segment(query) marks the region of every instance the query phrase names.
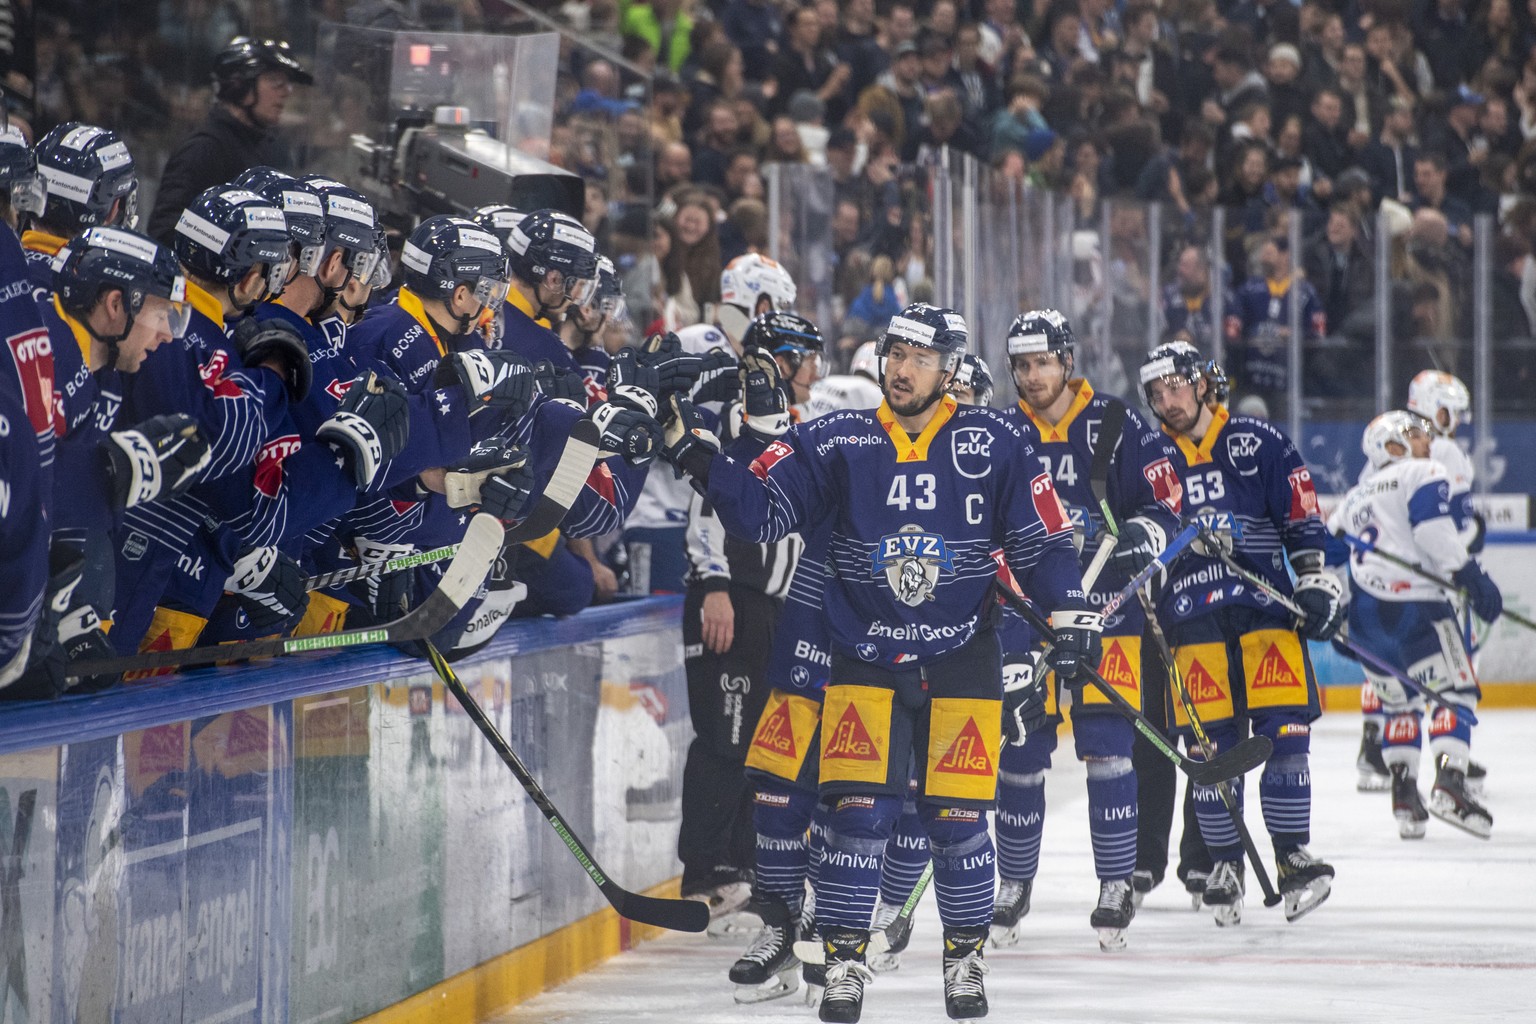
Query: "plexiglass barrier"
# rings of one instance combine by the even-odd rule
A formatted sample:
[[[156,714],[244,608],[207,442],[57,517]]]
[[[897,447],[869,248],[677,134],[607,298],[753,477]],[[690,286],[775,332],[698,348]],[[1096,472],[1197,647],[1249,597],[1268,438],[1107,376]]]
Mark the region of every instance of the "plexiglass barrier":
[[[38,707],[6,708],[0,736],[0,940],[8,965],[7,1020],[68,1022],[344,1021],[357,1019],[591,914],[607,904],[476,728],[423,663],[384,653],[360,653],[221,669]],[[572,621],[513,623],[487,653],[459,663],[457,671],[606,871],[626,888],[644,891],[678,874],[674,857],[683,759],[690,738],[676,599],[654,599],[582,614]]]

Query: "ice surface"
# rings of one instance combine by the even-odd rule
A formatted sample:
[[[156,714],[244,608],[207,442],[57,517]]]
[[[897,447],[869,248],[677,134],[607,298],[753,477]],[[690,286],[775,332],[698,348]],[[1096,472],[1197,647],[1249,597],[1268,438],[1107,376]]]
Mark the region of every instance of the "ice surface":
[[[1032,1022],[1352,1022],[1507,1022],[1536,1020],[1536,788],[1536,711],[1487,710],[1474,736],[1474,754],[1489,770],[1485,801],[1495,817],[1493,839],[1484,842],[1431,818],[1426,838],[1412,843],[1398,839],[1387,793],[1356,793],[1354,761],[1361,726],[1358,715],[1329,713],[1313,728],[1313,851],[1336,866],[1338,875],[1331,899],[1308,917],[1288,925],[1279,908],[1266,909],[1252,880],[1241,926],[1218,930],[1208,913],[1195,913],[1173,874],[1149,896],[1128,932],[1129,948],[1120,954],[1101,953],[1087,919],[1097,895],[1088,840],[1083,772],[1066,739],[1048,778],[1048,809],[1042,860],[1024,938],[1014,950],[988,950],[991,1020]],[[619,956],[594,971],[496,1018],[494,1024],[620,1024],[705,1021],[720,1024],[803,1024],[816,1018],[799,996],[749,1007],[735,1006],[725,972],[741,950],[729,943],[676,933]],[[899,971],[879,976],[867,992],[863,1019],[870,1024],[943,1022],[938,920],[930,892],[919,909],[913,940]],[[1247,807],[1262,851],[1269,849],[1258,823],[1257,775],[1249,776]],[[1427,797],[1433,771],[1426,754],[1419,784]]]

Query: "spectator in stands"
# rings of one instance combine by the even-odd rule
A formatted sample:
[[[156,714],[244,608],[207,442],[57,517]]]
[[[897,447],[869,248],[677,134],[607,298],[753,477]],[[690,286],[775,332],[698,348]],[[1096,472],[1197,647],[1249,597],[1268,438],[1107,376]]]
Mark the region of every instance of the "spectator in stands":
[[[1173,203],[1182,215],[1189,213],[1189,195],[1184,181],[1192,169],[1209,167],[1214,138],[1211,128],[1199,122],[1193,122],[1185,127],[1176,150],[1170,147],[1146,164],[1137,180],[1134,193],[1139,200]]]
[[[740,147],[731,153],[728,159],[723,183],[727,204],[732,203],[741,198],[761,199],[765,194],[765,188],[759,169],[759,162],[755,151],[749,147]]]
[[[1412,201],[1414,190],[1414,165],[1419,151],[1411,142],[1414,126],[1414,109],[1411,101],[1400,97],[1393,97],[1388,103],[1380,132],[1375,141],[1364,147],[1360,157],[1361,166],[1367,171],[1377,192],[1406,204]]]
[[[782,115],[772,120],[770,137],[763,154],[765,162],[776,163],[809,163],[809,157],[796,121],[788,115]]]
[[[982,62],[995,70],[1000,68],[1004,55],[1013,51],[1025,34],[1023,27],[1018,23],[1018,5],[1012,0],[984,0],[983,6],[984,16],[979,27],[979,55]]]
[[[1453,194],[1469,204],[1474,197],[1480,164],[1488,152],[1476,143],[1479,118],[1484,102],[1484,96],[1462,86],[1449,96],[1449,105],[1442,118],[1433,118],[1430,108],[1424,112],[1433,121],[1421,134],[1424,151],[1438,152],[1444,157],[1447,173],[1446,187]]]
[[[1258,272],[1247,280],[1237,292],[1238,311],[1243,323],[1242,337],[1232,360],[1235,380],[1242,391],[1260,396],[1277,416],[1284,405],[1289,376],[1287,351],[1291,335],[1291,303],[1299,303],[1298,320],[1304,337],[1321,338],[1327,334],[1327,318],[1312,283],[1295,275],[1288,239],[1282,233],[1266,237],[1256,252]]]
[[[661,260],[667,303],[665,317],[669,330],[704,322],[710,306],[719,302],[719,277],[722,261],[714,208],[699,192],[685,193],[670,221],[663,223],[669,237],[666,254]]]
[[[1338,90],[1324,87],[1315,93],[1309,111],[1309,115],[1304,123],[1302,144],[1318,178],[1334,178],[1354,161],[1343,122],[1343,102]]]
[[[1049,89],[1043,81],[1032,76],[1021,76],[1009,85],[1007,106],[995,114],[991,127],[991,153],[994,157],[1006,151],[1024,152],[1025,141],[1032,133],[1047,129],[1048,125],[1040,110],[1049,94]]]
[[[968,22],[958,27],[955,35],[954,68],[967,123],[980,132],[990,115],[1001,105],[1001,97],[994,71],[980,61],[981,29],[976,23]]]
[[[704,126],[693,146],[693,168],[694,182],[724,187],[726,170],[731,157],[741,144],[742,134],[736,104],[727,99],[718,99],[710,104]]]
[[[1254,68],[1248,52],[1238,45],[1227,43],[1215,49],[1211,63],[1214,91],[1201,103],[1200,114],[1205,122],[1216,128],[1230,124],[1238,110],[1251,103],[1267,104],[1268,95],[1266,83]]]
[[[1474,76],[1485,71],[1490,63],[1516,74],[1530,51],[1532,40],[1522,29],[1515,14],[1513,0],[1490,0],[1480,6],[1474,18],[1474,29],[1469,40],[1465,65]]]
[[[1375,290],[1374,259],[1359,237],[1357,216],[1353,204],[1340,202],[1330,208],[1324,232],[1307,243],[1303,256],[1303,265],[1308,279],[1317,290],[1329,325],[1343,325],[1351,310],[1369,304]]]
[[[1384,119],[1387,98],[1380,88],[1371,82],[1367,73],[1368,67],[1364,47],[1357,43],[1349,43],[1344,47],[1336,88],[1342,103],[1340,124],[1345,130],[1347,143],[1352,154],[1358,154],[1377,135]]]
[[[1446,216],[1438,210],[1426,207],[1414,212],[1410,230],[1401,238],[1395,254],[1393,280],[1410,284],[1429,284],[1435,287],[1437,296],[1432,319],[1420,325],[1421,336],[1444,340],[1454,338],[1464,318],[1470,318],[1470,262],[1463,247],[1454,239]]]
[[[1027,136],[1024,143],[1023,152],[1026,161],[1025,172],[1026,179],[1037,188],[1055,188],[1061,183],[1065,152],[1065,141],[1055,132],[1049,129],[1040,129]]]
[[[877,80],[860,98],[861,106],[866,102],[893,106],[899,112],[900,120],[894,127],[893,141],[905,159],[910,159],[917,138],[925,124],[926,106],[924,95],[919,85],[921,65],[916,44],[909,40],[895,45],[889,70],[881,74]]]
[[[687,8],[692,5],[690,0],[629,0],[627,6],[621,3],[621,30],[625,36],[635,36],[645,41],[657,52],[659,61],[674,73],[679,73],[688,60],[690,52],[690,34],[693,28],[693,19]]]
[[[1123,35],[1119,13],[1113,0],[1078,0],[1078,11],[1081,24],[1077,50],[1084,60],[1098,63],[1108,51],[1118,46]]]
[[[960,86],[958,75],[953,68],[953,43],[949,37],[930,32],[924,36],[918,44],[921,69],[919,81],[921,90],[930,98],[941,92],[959,92]]]
[[[1227,19],[1230,25],[1246,27],[1257,44],[1267,46],[1277,43],[1300,44],[1300,25],[1298,8],[1287,0],[1241,0],[1232,9]]]
[[[1468,248],[1472,242],[1472,212],[1469,206],[1458,197],[1450,195],[1447,189],[1448,173],[1446,161],[1443,155],[1437,152],[1422,152],[1414,160],[1414,200],[1411,207],[1416,211],[1428,209],[1438,211],[1446,220],[1451,236]]]
[[[874,83],[877,78],[889,66],[889,55],[879,44],[874,0],[847,0],[842,13],[841,23],[834,42],[834,49],[840,62],[850,68],[847,87],[850,94],[857,96]]]
[[[720,11],[719,20],[726,36],[743,56],[745,78],[752,81],[759,81],[772,76],[774,62],[779,52],[779,42],[784,26],[778,5],[767,0],[729,0]],[[721,5],[715,4],[717,11]]]
[[[1276,123],[1282,123],[1287,117],[1305,115],[1307,105],[1304,86],[1300,80],[1303,67],[1302,58],[1296,46],[1289,43],[1279,43],[1270,48],[1264,69],[1269,99],[1269,107]]]
[[[666,144],[682,142],[684,138],[682,117],[687,105],[688,91],[677,77],[667,72],[656,74],[652,81],[652,100],[649,110],[649,128],[654,146],[660,147]]]
[[[914,156],[918,163],[925,162],[925,154],[935,160],[940,147],[946,146],[955,151],[980,156],[982,152],[982,143],[964,122],[961,102],[954,92],[944,91],[931,96],[928,102],[928,123],[916,140]]]
[[[1063,3],[1053,7],[1046,15],[1045,32],[1046,45],[1039,55],[1047,67],[1052,84],[1064,84],[1073,68],[1084,59],[1078,45],[1083,31],[1082,20],[1075,6]]]
[[[1465,12],[1464,0],[1431,0],[1421,6],[1413,30],[1416,41],[1427,57],[1436,87],[1442,90],[1454,90],[1465,83],[1469,76],[1467,60],[1473,39],[1473,27]]]
[[[890,318],[900,313],[907,303],[905,284],[896,276],[894,262],[888,255],[877,255],[870,262],[868,282],[849,306],[842,330],[859,343],[873,338],[883,331]]]
[[[775,81],[774,93],[768,104],[769,114],[785,111],[790,97],[801,90],[812,92],[822,103],[841,110],[846,108],[845,91],[852,72],[849,66],[838,61],[830,49],[822,45],[820,17],[813,7],[800,7],[790,12],[786,21],[785,46],[772,63],[772,76]]]
[[[1473,139],[1473,147],[1483,149],[1490,154],[1502,154],[1515,158],[1524,139],[1511,123],[1509,115],[1509,103],[1502,96],[1489,96],[1482,107]]]
[[[1526,339],[1536,336],[1531,318],[1522,300],[1522,284],[1527,263],[1531,260],[1530,248],[1519,240],[1506,234],[1499,234],[1494,243],[1494,270],[1491,281],[1491,306],[1492,322],[1490,326],[1492,337],[1497,340]]]
[[[740,51],[726,40],[720,40],[706,45],[699,50],[695,71],[687,80],[690,97],[681,123],[686,137],[691,137],[702,128],[708,111],[716,100],[734,101],[742,92],[744,67]]]
[[[692,171],[692,154],[690,148],[681,141],[662,145],[657,151],[655,185],[658,194],[663,194],[680,185],[687,184],[693,180]]]
[[[1187,244],[1179,250],[1174,267],[1173,281],[1163,287],[1161,299],[1162,324],[1164,331],[1184,331],[1203,352],[1213,351],[1216,336],[1215,307],[1213,299],[1210,259],[1205,248]],[[1224,340],[1230,344],[1239,337],[1242,325],[1235,294],[1230,288],[1222,287],[1222,327]]]

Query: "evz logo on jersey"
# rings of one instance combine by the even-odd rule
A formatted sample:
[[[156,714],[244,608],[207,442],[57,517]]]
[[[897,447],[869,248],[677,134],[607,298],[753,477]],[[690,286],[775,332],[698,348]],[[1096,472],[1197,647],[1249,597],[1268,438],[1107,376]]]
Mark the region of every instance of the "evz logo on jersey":
[[[1291,498],[1290,520],[1294,522],[1304,519],[1318,517],[1319,509],[1317,497],[1309,470],[1303,465],[1292,471],[1288,476]]]
[[[1032,501],[1038,514],[1049,535],[1071,529],[1071,520],[1055,490],[1050,474],[1042,473],[1032,479],[1030,486]]]
[[[283,476],[283,464],[286,458],[296,453],[301,445],[300,437],[296,434],[282,436],[267,443],[257,454],[253,482],[256,489],[267,498],[275,498],[281,487]]]
[[[961,427],[956,429],[951,438],[953,465],[961,475],[969,479],[981,479],[991,473],[991,445],[994,437],[988,429],[980,427]]]
[[[776,440],[765,449],[750,465],[751,470],[759,479],[766,480],[771,469],[779,461],[793,453],[794,449],[789,445],[780,440]]]
[[[1155,499],[1172,513],[1181,515],[1183,488],[1176,471],[1168,458],[1164,457],[1144,467],[1143,474],[1151,487]]]
[[[877,576],[883,573],[898,601],[909,606],[918,606],[926,600],[933,600],[933,590],[937,583],[940,570],[953,572],[953,557],[941,535],[925,532],[920,527],[908,524],[895,534],[888,534],[881,538],[872,554],[872,573]]]

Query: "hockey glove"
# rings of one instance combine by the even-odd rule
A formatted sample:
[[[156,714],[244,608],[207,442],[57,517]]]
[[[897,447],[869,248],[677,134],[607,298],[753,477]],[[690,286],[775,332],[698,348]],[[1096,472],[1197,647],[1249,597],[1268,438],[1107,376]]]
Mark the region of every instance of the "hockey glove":
[[[283,379],[290,401],[296,403],[304,401],[312,387],[313,369],[306,342],[291,324],[277,319],[259,319],[247,316],[237,321],[231,336],[245,367],[256,367],[270,361],[278,364],[278,368],[270,368]]]
[[[179,414],[155,416],[130,429],[111,433],[100,443],[106,462],[108,482],[113,508],[119,511],[179,494],[193,484],[210,459],[210,449],[189,415]]]
[[[405,570],[361,578],[347,585],[347,591],[364,606],[375,622],[386,622],[399,617],[411,606],[415,574],[413,570]],[[416,548],[408,544],[388,544],[357,538],[354,545],[361,565],[372,565],[415,553]]]
[[[225,590],[232,593],[258,633],[286,632],[287,628],[299,621],[307,604],[308,595],[304,587],[304,574],[294,560],[273,546],[249,549],[235,561],[232,574],[224,583]]]
[[[692,402],[674,395],[669,398],[668,414],[665,423],[663,457],[679,471],[686,474],[699,485],[707,485],[710,466],[714,457],[721,451],[718,437],[709,430],[702,417]]]
[[[787,398],[780,384],[779,369],[775,358],[763,350],[751,350],[743,356],[740,363],[740,377],[745,425],[758,435],[767,438],[777,438],[789,429],[790,421]]]
[[[451,508],[480,505],[482,510],[506,522],[518,521],[526,516],[537,484],[526,450],[499,437],[476,443],[461,466],[447,472],[444,481],[447,501]]]
[[[402,451],[409,440],[409,402],[403,386],[393,378],[368,371],[352,381],[336,411],[316,429],[316,439],[328,445],[338,454],[358,490],[364,490],[374,484],[382,467]]]
[[[1294,592],[1294,600],[1304,613],[1298,627],[1303,636],[1312,640],[1329,641],[1338,633],[1344,621],[1343,591],[1338,579],[1329,572],[1317,571],[1299,576]]]
[[[541,360],[533,366],[536,391],[554,400],[568,402],[585,411],[588,404],[588,397],[585,378],[580,374],[564,370],[555,366],[551,361]]]
[[[642,413],[610,402],[604,402],[594,407],[588,415],[601,431],[600,446],[603,450],[622,455],[627,463],[637,467],[647,464],[657,453],[662,435],[661,428],[653,418]]]
[[[1503,600],[1499,588],[1475,560],[1469,559],[1467,563],[1452,576],[1452,581],[1466,592],[1472,611],[1480,618],[1487,622],[1494,622],[1503,612]]]
[[[701,357],[698,379],[691,392],[691,400],[698,404],[729,401],[736,396],[739,389],[739,362],[736,356],[726,349],[717,347],[708,351]]]
[[[63,653],[66,677],[68,674],[68,664],[112,657],[117,653],[108,640],[101,620],[95,609],[88,604],[82,604],[69,610],[60,621],[58,627],[58,641]],[[72,693],[98,692],[115,685],[121,675],[96,675],[77,679],[75,685],[66,688]]]
[[[486,410],[495,410],[497,416],[505,422],[512,422],[522,417],[532,400],[534,388],[534,368],[519,356],[507,350],[489,351],[474,350],[452,354],[440,363],[433,379],[439,388],[455,381],[462,386],[469,401],[470,415],[475,416]]]
[[[1472,535],[1467,544],[1468,553],[1474,555],[1481,553],[1485,546],[1487,527],[1486,517],[1473,509],[1470,514],[1470,519],[1473,530]]]
[[[1005,654],[1002,672],[1003,684],[1003,715],[1004,737],[1011,746],[1023,745],[1028,734],[1042,728],[1047,722],[1047,673],[1041,663],[1040,651],[1010,652]]]
[[[640,353],[631,347],[626,347],[613,357],[608,373],[607,390],[609,401],[620,407],[632,410],[654,419],[658,411],[659,378],[656,369],[642,364]]]
[[[1150,565],[1167,546],[1166,533],[1156,521],[1142,517],[1133,517],[1123,523],[1117,545],[1110,557],[1110,563],[1129,579]]]
[[[0,675],[0,699],[12,700],[54,699],[64,690],[64,656],[60,638],[60,626],[74,602],[74,594],[82,578],[85,562],[83,554],[75,545],[54,541],[48,550],[49,577],[45,587],[41,609],[31,635]]]
[[[640,347],[640,361],[642,365],[653,368],[657,372],[658,400],[664,404],[669,395],[675,393],[686,395],[692,390],[703,369],[704,361],[702,357],[684,352],[680,338],[671,331],[652,335]]]
[[[1102,650],[1102,617],[1099,613],[1082,610],[1057,609],[1050,617],[1050,624],[1055,636],[1051,649],[1045,659],[1062,682],[1077,691],[1087,682],[1084,669],[1096,669],[1100,661]]]

